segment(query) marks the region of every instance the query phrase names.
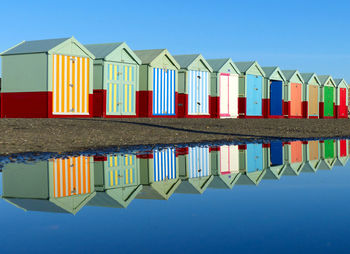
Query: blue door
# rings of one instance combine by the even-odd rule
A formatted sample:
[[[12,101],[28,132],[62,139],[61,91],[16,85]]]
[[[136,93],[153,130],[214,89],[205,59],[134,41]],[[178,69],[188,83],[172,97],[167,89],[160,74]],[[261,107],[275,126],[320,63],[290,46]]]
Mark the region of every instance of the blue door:
[[[246,105],[247,103],[246,115],[249,116],[262,116],[262,78],[261,76],[251,75],[248,74],[246,78],[247,94],[247,98]]]
[[[282,142],[278,141],[274,142],[271,142],[270,147],[270,154],[271,166],[282,165],[283,165],[283,146]]]
[[[247,172],[250,173],[262,170],[263,168],[263,157],[262,159],[263,153],[262,144],[248,144],[247,147]]]
[[[272,81],[270,85],[270,115],[275,116],[282,116],[282,81]]]

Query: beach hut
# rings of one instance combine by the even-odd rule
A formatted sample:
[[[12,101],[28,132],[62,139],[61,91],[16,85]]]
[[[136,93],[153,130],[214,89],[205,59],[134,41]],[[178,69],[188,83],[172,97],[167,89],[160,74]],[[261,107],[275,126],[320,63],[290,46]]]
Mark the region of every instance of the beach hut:
[[[69,38],[29,41],[25,41],[7,50],[1,54],[2,58],[2,69],[1,116],[11,118],[83,117],[92,117],[93,101],[93,88],[92,84],[93,76],[93,54],[81,44],[73,37]]]
[[[178,162],[176,156],[176,151],[173,147],[160,150],[154,150],[152,153],[140,156],[139,155],[140,161],[140,181],[143,186],[142,190],[136,197],[136,199],[151,199],[168,200],[170,196],[174,193],[181,183],[181,179],[179,177]]]
[[[349,140],[345,139],[340,139],[342,140],[336,140],[336,157],[337,159],[334,165],[337,166],[345,166],[349,158],[348,156],[348,152]]]
[[[304,165],[303,150],[303,142],[301,141],[293,141],[291,142],[286,142],[284,145],[284,163],[286,167],[283,173],[283,175],[291,176],[296,176],[300,174],[302,169]]]
[[[210,98],[209,97],[210,110],[209,110],[212,118],[238,118],[238,92],[239,70],[229,57],[224,59],[207,59],[207,61],[213,69],[213,73],[211,75]]]
[[[347,82],[343,79],[334,79],[334,80],[336,87],[336,101],[335,114],[336,118],[348,118],[348,95],[347,97],[348,91],[348,86]]]
[[[262,105],[263,110],[263,114],[265,118],[283,118],[283,112],[284,100],[283,89],[286,79],[283,74],[279,67],[261,67],[265,73],[264,84],[264,91]]]
[[[174,55],[174,57],[179,64],[181,69],[179,71],[179,94],[178,117],[203,118],[210,118],[210,107],[209,103],[210,91],[211,74],[213,70],[212,68],[204,58],[201,54],[195,54],[193,55]]]
[[[320,91],[319,93],[321,83],[316,74],[314,73],[301,73],[301,75],[304,81],[304,93],[303,91],[304,96],[302,108],[303,108],[303,117],[306,118],[319,118],[319,111]]]
[[[335,140],[331,139],[327,139],[329,140],[324,140],[320,141],[320,156],[321,161],[318,166],[317,169],[322,170],[331,170],[337,160],[336,153],[336,144]]]
[[[160,117],[175,118],[177,115],[178,93],[178,71],[180,67],[176,60],[173,57],[166,49],[157,49],[155,50],[137,50],[133,52],[141,59],[142,63],[140,67],[139,81],[138,105],[137,109],[138,109],[137,115],[140,117]]]
[[[288,117],[289,118],[302,118],[303,116],[302,106],[303,102],[303,91],[304,91],[303,87],[304,81],[299,71],[295,70],[282,70],[283,73],[286,78],[287,81],[285,85],[285,91],[284,112],[284,116]]]
[[[255,60],[250,62],[235,62],[236,66],[237,66],[241,73],[239,79],[239,95],[238,104],[239,118],[263,118],[262,107],[263,95],[266,94],[263,86],[265,74],[263,70],[260,66]]]
[[[123,154],[119,153],[117,154],[99,157],[94,157],[94,179],[96,194],[89,202],[87,206],[94,206],[116,208],[126,208],[142,190],[142,186],[140,183],[140,173],[139,160],[135,154]]]
[[[318,77],[321,83],[320,90],[320,99],[319,110],[320,118],[334,118],[335,116],[335,103],[336,91],[335,87],[336,87],[335,83],[332,77],[328,75],[319,75]]]
[[[302,167],[301,170],[302,173],[313,173],[317,171],[318,167],[317,167],[320,161],[320,156],[319,141],[315,140],[313,141],[304,141],[302,142],[303,162],[304,162]]]
[[[269,153],[268,159],[269,157],[269,161],[268,165],[269,165],[266,169],[266,173],[264,174],[263,179],[272,180],[279,180],[283,174],[285,168],[283,156],[283,142],[281,141],[274,141],[269,144],[266,145],[269,147],[268,153]]]
[[[41,161],[29,164],[19,163],[15,163],[7,164],[3,172],[3,198],[14,205],[27,211],[35,211],[61,213],[68,213],[75,214],[93,198],[95,194],[94,187],[93,166],[93,159],[85,156],[71,157],[63,159],[53,159],[49,161]]]
[[[211,174],[210,169],[210,160],[209,147],[190,147],[186,148],[181,148],[177,149],[178,156],[178,160],[179,176],[181,180],[181,184],[179,186],[175,191],[175,193],[194,194],[202,194],[207,188],[213,179],[214,178]]]
[[[268,155],[268,151],[269,147],[265,144],[249,144],[245,145],[239,145],[239,170],[242,174],[238,180],[236,185],[258,185],[263,178],[266,172],[266,169],[269,165]]]
[[[232,189],[237,182],[241,175],[239,168],[239,149],[238,145],[224,145],[220,146],[214,146],[210,148],[211,168],[211,172],[214,177],[213,181],[210,183],[209,188],[218,189]]]
[[[136,117],[136,108],[138,104],[137,99],[137,93],[139,89],[139,65],[141,64],[141,60],[136,56],[126,43],[92,44],[84,45],[95,57],[93,72],[94,72],[93,93],[93,117]]]

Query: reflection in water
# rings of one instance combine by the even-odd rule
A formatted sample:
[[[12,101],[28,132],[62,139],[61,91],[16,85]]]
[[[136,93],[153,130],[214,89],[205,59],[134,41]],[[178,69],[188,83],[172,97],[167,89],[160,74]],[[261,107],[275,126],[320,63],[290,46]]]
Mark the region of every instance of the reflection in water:
[[[154,151],[144,154],[117,154],[91,157],[81,156],[37,162],[30,164],[11,163],[5,166],[2,173],[2,198],[12,204],[27,211],[39,211],[76,214],[84,205],[117,208],[125,208],[135,199],[151,199],[166,200],[175,193],[190,194],[202,194],[207,188],[224,189],[232,189],[234,185],[258,185],[261,180],[277,180],[284,176],[297,176],[301,173],[313,173],[319,170],[330,170],[335,166],[345,166],[349,158],[349,140],[325,140],[323,141],[298,141],[288,142],[274,141],[268,144],[224,145],[220,146],[202,147],[170,148]]]

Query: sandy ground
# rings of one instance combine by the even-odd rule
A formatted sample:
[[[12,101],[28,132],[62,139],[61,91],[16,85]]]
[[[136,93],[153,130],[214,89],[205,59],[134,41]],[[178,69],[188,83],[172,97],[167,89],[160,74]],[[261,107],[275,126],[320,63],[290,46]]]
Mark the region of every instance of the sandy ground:
[[[0,155],[27,152],[70,152],[96,148],[118,147],[136,145],[169,144],[208,141],[224,141],[254,139],[285,138],[310,138],[333,137],[343,137],[350,136],[350,120],[346,119],[322,120],[312,119],[187,119],[105,119],[93,118],[95,119],[0,119]]]

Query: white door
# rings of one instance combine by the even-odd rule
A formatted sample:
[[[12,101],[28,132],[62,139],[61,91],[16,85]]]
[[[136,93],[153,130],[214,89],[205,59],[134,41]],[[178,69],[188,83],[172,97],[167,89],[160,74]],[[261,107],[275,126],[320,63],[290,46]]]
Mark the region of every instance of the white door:
[[[239,153],[238,146],[236,145],[226,146],[226,145],[220,147],[220,170],[221,174],[225,174],[238,173],[239,171]]]
[[[229,76],[229,113],[232,118],[237,118],[238,116],[238,75],[234,74]]]
[[[230,76],[226,74],[221,74],[220,77],[220,95],[219,93],[220,99],[220,117],[230,117],[229,96],[230,96],[229,91],[229,82]]]

